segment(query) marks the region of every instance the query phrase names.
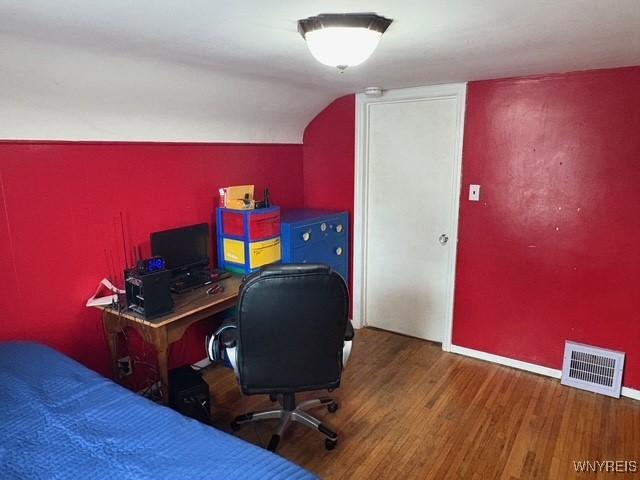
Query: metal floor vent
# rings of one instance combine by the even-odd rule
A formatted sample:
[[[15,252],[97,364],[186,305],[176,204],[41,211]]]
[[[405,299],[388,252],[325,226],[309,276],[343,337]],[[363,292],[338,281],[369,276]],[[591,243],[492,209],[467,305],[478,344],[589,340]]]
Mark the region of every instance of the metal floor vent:
[[[578,388],[618,398],[620,397],[621,390],[622,374],[624,365],[625,353],[567,341],[565,345],[564,357],[561,380],[561,384]]]

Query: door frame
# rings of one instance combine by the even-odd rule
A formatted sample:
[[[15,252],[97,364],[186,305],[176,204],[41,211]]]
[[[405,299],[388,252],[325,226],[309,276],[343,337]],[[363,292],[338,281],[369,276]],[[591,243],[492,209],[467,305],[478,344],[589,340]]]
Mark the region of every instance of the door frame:
[[[458,221],[461,191],[462,153],[466,99],[466,82],[448,84],[397,89],[386,91],[379,97],[370,97],[362,93],[356,94],[355,123],[355,165],[354,206],[353,307],[353,321],[356,328],[366,326],[366,266],[367,240],[366,236],[368,215],[367,209],[368,201],[368,171],[369,154],[368,150],[369,132],[369,113],[371,105],[383,103],[397,103],[420,100],[456,98],[458,108],[456,119],[457,134],[456,139],[451,203],[453,207],[450,218],[450,244],[454,250],[449,258],[447,273],[446,312],[442,348],[445,352],[451,350],[453,318],[453,306],[458,234]]]

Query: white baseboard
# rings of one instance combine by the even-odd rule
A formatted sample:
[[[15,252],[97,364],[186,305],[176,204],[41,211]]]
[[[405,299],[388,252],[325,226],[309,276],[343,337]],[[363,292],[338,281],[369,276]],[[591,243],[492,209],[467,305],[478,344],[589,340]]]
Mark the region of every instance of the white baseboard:
[[[546,376],[559,379],[561,376],[561,370],[542,366],[514,359],[451,344],[450,352],[494,363]],[[640,390],[633,389],[628,387],[622,387],[621,395],[627,397],[640,400]]]
[[[623,386],[621,390],[621,395],[627,397],[637,400],[640,400],[640,390],[638,390]]]

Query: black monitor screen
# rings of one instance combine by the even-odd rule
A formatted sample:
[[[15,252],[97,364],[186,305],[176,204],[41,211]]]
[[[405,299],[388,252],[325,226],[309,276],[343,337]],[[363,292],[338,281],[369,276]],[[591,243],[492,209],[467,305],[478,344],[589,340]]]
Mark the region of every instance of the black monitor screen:
[[[178,270],[208,264],[210,255],[210,247],[209,225],[205,223],[152,233],[150,239],[152,255],[157,256],[161,256],[165,259],[166,269]]]

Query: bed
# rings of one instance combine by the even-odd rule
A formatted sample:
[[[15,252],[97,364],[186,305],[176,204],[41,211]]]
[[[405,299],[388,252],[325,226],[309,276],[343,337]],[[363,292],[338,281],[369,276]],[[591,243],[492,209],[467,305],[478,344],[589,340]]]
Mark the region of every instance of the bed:
[[[140,397],[52,349],[39,344],[23,342],[0,342],[0,479],[52,479],[56,478],[121,479],[307,479],[316,478],[312,474],[276,455]]]

